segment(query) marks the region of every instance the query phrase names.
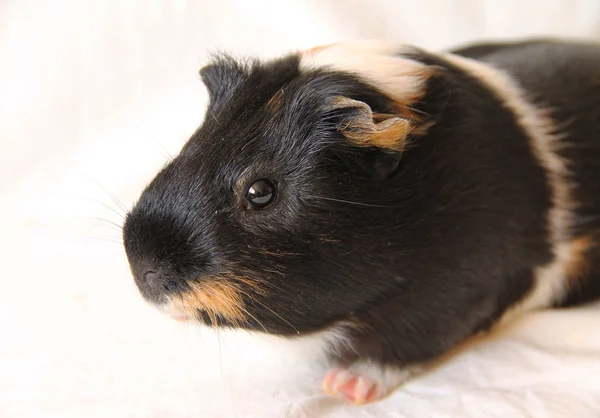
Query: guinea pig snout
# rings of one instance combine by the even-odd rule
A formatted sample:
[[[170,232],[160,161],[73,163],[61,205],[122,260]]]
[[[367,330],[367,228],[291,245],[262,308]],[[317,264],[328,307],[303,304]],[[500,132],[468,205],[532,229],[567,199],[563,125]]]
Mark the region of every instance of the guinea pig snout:
[[[188,290],[186,280],[190,278],[191,266],[196,271],[203,271],[208,261],[208,254],[200,247],[192,247],[193,243],[190,239],[190,232],[181,225],[180,217],[164,214],[157,211],[154,205],[149,205],[146,198],[142,197],[141,202],[128,214],[123,227],[123,239],[124,247],[132,275],[140,293],[146,300],[154,304],[159,305],[166,303],[171,296]]]

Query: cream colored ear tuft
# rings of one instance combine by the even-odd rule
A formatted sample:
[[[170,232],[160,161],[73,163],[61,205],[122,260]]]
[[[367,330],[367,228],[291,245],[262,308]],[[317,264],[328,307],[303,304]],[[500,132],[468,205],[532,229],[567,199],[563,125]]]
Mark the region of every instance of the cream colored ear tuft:
[[[412,51],[411,47],[375,41],[360,41],[358,42],[339,43],[327,46],[317,47],[300,53],[300,68],[307,71],[317,69],[327,69],[348,72],[358,76],[403,106],[409,105],[417,100],[425,94],[427,81],[433,74],[432,67],[401,55]]]

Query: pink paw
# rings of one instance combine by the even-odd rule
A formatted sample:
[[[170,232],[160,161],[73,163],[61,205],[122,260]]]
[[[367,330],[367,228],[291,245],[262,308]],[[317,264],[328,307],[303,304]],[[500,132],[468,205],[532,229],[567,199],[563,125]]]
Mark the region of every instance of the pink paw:
[[[323,380],[323,388],[325,392],[335,397],[339,397],[344,398],[348,401],[358,405],[372,402],[380,398],[378,391],[378,387],[377,383],[369,379],[357,375],[346,369],[333,369],[326,374]]]

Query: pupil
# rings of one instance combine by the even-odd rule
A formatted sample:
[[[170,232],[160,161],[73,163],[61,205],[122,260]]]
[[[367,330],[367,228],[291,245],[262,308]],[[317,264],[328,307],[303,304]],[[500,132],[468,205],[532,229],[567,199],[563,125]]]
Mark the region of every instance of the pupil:
[[[273,200],[274,194],[274,187],[269,181],[265,180],[259,180],[253,183],[248,192],[248,199],[254,206],[263,207],[269,204]]]

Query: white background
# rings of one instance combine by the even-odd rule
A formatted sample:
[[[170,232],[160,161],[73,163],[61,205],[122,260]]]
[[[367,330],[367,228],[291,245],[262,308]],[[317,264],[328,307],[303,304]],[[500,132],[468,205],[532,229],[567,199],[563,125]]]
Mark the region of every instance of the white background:
[[[475,39],[514,38],[535,35],[573,36],[600,39],[600,3],[596,0],[513,1],[472,0],[358,1],[166,1],[52,1],[2,0],[0,8],[0,417],[305,417],[322,416],[493,417],[598,417],[600,409],[600,312],[598,307],[534,314],[505,333],[462,352],[435,372],[411,383],[384,402],[356,410],[320,395],[319,379],[322,372],[313,362],[300,362],[294,353],[284,353],[268,341],[248,343],[173,323],[144,304],[133,285],[120,242],[118,226],[124,211],[115,200],[130,208],[141,188],[202,120],[206,93],[196,74],[210,50],[223,49],[243,55],[273,56],[284,52],[350,38],[384,38],[434,49],[456,46]]]

